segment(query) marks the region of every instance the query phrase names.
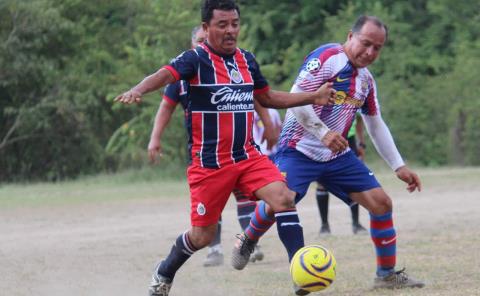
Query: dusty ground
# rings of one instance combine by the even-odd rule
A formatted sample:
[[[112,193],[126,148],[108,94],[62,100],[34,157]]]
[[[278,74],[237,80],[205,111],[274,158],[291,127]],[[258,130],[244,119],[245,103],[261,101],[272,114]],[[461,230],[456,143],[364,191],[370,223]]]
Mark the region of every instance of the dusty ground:
[[[80,200],[72,203],[18,204],[0,209],[0,295],[83,295],[87,296],[132,295],[146,295],[151,272],[156,262],[166,254],[177,235],[188,227],[188,200],[185,188],[181,186],[173,196],[162,191],[162,184],[125,184],[121,189],[83,186],[75,190]],[[322,295],[480,295],[480,169],[420,170],[424,183],[424,192],[409,195],[401,184],[389,174],[380,174],[379,179],[394,199],[396,224],[398,236],[398,264],[427,282],[427,288],[396,291],[370,291],[375,263],[373,248],[367,235],[353,236],[351,232],[349,209],[338,201],[332,198],[330,212],[333,235],[328,237],[318,237],[319,220],[312,189],[298,207],[307,243],[320,243],[331,249],[337,258],[337,281]],[[230,251],[235,233],[239,232],[234,203],[230,201],[224,213],[223,237],[226,265],[215,268],[203,268],[202,263],[207,251],[202,250],[188,261],[176,276],[171,295],[292,295],[285,252],[273,230],[260,243],[267,255],[264,261],[250,265],[243,271],[234,271],[229,265]],[[100,201],[96,199],[81,201],[81,196],[102,195],[105,191],[112,195],[135,191],[135,197]],[[28,187],[12,190],[18,195],[32,194]],[[368,214],[362,209],[361,222],[368,226]],[[6,198],[8,187],[0,188],[0,198]],[[145,192],[139,188],[155,188]]]

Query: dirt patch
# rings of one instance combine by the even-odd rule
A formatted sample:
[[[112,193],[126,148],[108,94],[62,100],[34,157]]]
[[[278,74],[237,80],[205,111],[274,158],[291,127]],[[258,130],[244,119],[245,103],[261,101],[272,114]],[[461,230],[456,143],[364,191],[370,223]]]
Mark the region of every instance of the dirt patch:
[[[129,295],[146,295],[151,272],[156,262],[166,255],[176,237],[189,226],[188,196],[155,199],[149,196],[133,200],[28,208],[19,207],[0,211],[0,295],[85,295],[90,296]],[[368,235],[352,236],[349,209],[335,198],[331,202],[330,217],[333,236],[318,237],[319,221],[313,188],[298,207],[307,243],[321,243],[333,250],[338,262],[338,278],[334,285],[322,295],[480,295],[478,266],[480,266],[480,227],[480,170],[464,170],[424,171],[425,188],[421,194],[408,194],[401,184],[388,175],[379,176],[394,200],[395,210],[394,216],[398,234],[398,262],[400,267],[405,265],[410,272],[428,283],[427,287],[421,290],[378,292],[370,291],[375,265],[373,248]],[[190,259],[177,275],[170,295],[292,295],[288,272],[287,257],[274,229],[267,234],[261,243],[266,256],[264,261],[249,265],[243,272],[235,271],[229,265],[230,249],[239,230],[234,202],[232,198],[224,211],[223,238],[226,265],[214,268],[203,268],[202,263],[207,250],[201,250]],[[361,222],[368,226],[368,214],[362,209]]]

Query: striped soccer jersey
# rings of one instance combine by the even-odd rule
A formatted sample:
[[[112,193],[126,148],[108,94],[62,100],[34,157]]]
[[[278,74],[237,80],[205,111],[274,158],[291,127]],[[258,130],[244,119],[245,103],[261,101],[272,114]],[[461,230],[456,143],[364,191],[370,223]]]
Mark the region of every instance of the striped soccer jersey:
[[[244,160],[261,154],[254,142],[252,135],[253,116],[254,108],[253,97],[254,93],[261,93],[269,90],[268,83],[261,73],[253,55],[248,51],[237,48],[233,55],[220,55],[215,53],[213,49],[204,43],[191,50],[186,51],[173,60],[170,65],[164,66],[179,80],[187,80],[189,85],[186,112],[190,163],[194,163],[206,168],[218,168]]]
[[[297,77],[295,84],[304,91],[309,92],[314,91],[326,82],[333,82],[333,87],[338,93],[334,104],[327,106],[313,106],[316,115],[327,125],[330,130],[335,131],[346,137],[358,110],[365,114],[372,116],[380,114],[375,81],[373,77],[367,68],[356,68],[349,61],[340,44],[327,44],[316,49],[306,57]],[[334,153],[326,147],[314,136],[303,128],[297,121],[292,112],[288,109],[279,142],[279,149],[284,150],[288,148],[294,148],[314,160],[322,162],[331,160],[348,152],[349,148],[339,153]]]
[[[174,83],[167,85],[164,92],[163,99],[167,101],[168,103],[172,105],[177,105],[179,102],[184,110],[188,109],[187,108],[188,100],[188,94],[189,86],[188,82],[184,81],[185,80],[181,80]]]

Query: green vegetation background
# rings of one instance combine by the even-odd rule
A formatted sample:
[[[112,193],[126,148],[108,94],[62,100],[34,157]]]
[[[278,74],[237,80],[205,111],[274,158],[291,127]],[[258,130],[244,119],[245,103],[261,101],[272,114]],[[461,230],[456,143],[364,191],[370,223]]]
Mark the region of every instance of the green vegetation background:
[[[153,93],[139,106],[122,106],[112,102],[114,97],[156,70],[189,46],[191,28],[200,23],[199,0],[128,0],[106,1],[80,0],[0,0],[0,182],[69,179],[80,176],[143,167],[146,163],[146,149],[154,116],[161,98],[161,92]],[[343,42],[351,24],[359,14],[377,15],[389,25],[389,40],[380,58],[370,69],[376,77],[383,117],[391,129],[400,151],[409,162],[427,166],[480,164],[480,100],[476,97],[480,83],[480,2],[463,0],[370,1],[314,0],[306,1],[276,0],[248,1],[239,1],[241,6],[242,26],[240,46],[255,53],[265,75],[273,86],[285,90],[289,89],[304,56],[321,44],[329,42]],[[182,176],[187,152],[182,110],[178,110],[163,140],[164,156],[158,169],[165,175]]]

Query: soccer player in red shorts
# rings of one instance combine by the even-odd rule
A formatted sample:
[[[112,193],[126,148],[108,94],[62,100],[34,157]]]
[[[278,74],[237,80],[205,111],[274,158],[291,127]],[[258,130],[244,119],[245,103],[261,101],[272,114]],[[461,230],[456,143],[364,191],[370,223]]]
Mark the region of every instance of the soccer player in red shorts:
[[[254,99],[265,107],[282,108],[311,104],[324,105],[332,103],[335,93],[331,83],[324,84],[314,92],[292,93],[271,90],[252,53],[237,47],[236,41],[240,30],[240,11],[234,0],[205,0],[202,5],[202,25],[208,37],[206,42],[193,49],[183,52],[168,65],[148,76],[130,90],[118,96],[115,101],[128,104],[141,102],[142,95],[179,80],[189,81],[189,100],[186,112],[190,163],[186,173],[191,195],[191,228],[177,238],[168,256],[158,264],[154,272],[149,290],[150,295],[168,295],[176,272],[190,257],[193,253],[209,244],[217,231],[217,222],[231,192],[235,188],[264,201],[271,207],[275,214],[279,236],[290,257],[303,243],[303,233],[296,210],[294,200],[295,194],[287,188],[283,177],[273,163],[259,151],[252,138]],[[247,243],[241,248],[249,249],[253,247]]]
[[[165,87],[163,98],[155,117],[154,124],[148,146],[148,152],[151,163],[156,165],[158,157],[162,153],[161,138],[165,129],[169,123],[172,115],[177,105],[181,105],[183,110],[187,109],[189,98],[189,81],[180,80]],[[260,147],[263,154],[269,156],[271,152],[269,149],[276,145],[281,128],[281,122],[277,110],[264,108],[259,104],[255,104],[255,110],[253,136],[255,141]],[[234,189],[233,193],[236,199],[237,211],[237,218],[242,230],[245,230],[249,224],[250,218],[256,207],[256,202],[251,199],[238,189]],[[223,264],[224,258],[221,245],[221,239],[222,217],[220,217],[216,234],[214,238],[208,247],[208,253],[203,264],[205,267],[216,266]],[[192,48],[196,47],[206,39],[206,34],[201,26],[197,26],[193,28],[191,42]],[[255,250],[250,259],[251,262],[263,260],[264,255],[257,244]]]

